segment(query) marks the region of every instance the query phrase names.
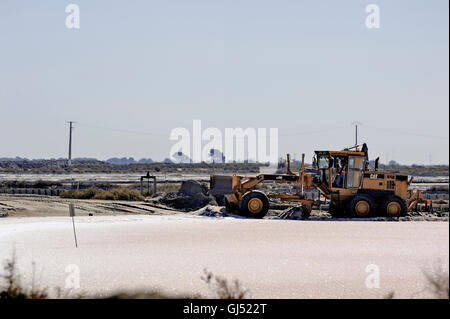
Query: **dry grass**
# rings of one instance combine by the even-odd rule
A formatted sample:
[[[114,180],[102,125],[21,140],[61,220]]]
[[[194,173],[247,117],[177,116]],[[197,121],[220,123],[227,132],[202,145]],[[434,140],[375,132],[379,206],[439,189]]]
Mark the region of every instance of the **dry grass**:
[[[32,280],[31,287],[25,288],[21,282],[20,276],[17,272],[17,269],[15,252],[13,252],[12,258],[5,261],[4,268],[5,274],[0,276],[4,282],[4,286],[0,286],[0,299],[44,299],[48,298],[48,294],[46,289],[41,289],[35,285],[35,266],[33,263],[33,276]]]
[[[225,278],[215,275],[211,272],[205,269],[204,271],[204,275],[200,277],[209,287],[214,294],[219,299],[244,299],[249,291],[243,288],[239,280],[235,279],[230,282]],[[200,299],[205,297],[198,294],[193,295],[183,294],[182,295],[168,294],[162,291],[154,290],[149,291],[127,292],[117,292],[105,297],[107,299]]]
[[[160,192],[168,193],[171,192],[177,192],[181,186],[181,183],[166,183],[162,184],[158,184],[157,187],[157,191]]]
[[[25,287],[17,270],[17,261],[15,251],[13,251],[12,257],[4,262],[4,274],[0,276],[3,280],[0,284],[0,299],[45,299],[49,298],[48,289],[41,288],[35,284],[35,266],[33,263],[33,274],[31,284]],[[237,279],[230,281],[223,277],[216,275],[204,268],[204,275],[200,277],[209,287],[217,299],[245,299],[249,292],[248,290],[243,288],[241,282]],[[441,263],[437,263],[432,270],[423,270],[427,285],[425,290],[431,293],[434,299],[450,299],[449,286],[449,274],[447,269],[444,269]],[[145,290],[136,292],[116,292],[105,297],[93,296],[87,298],[126,299],[199,299],[204,298],[198,294],[194,295],[182,294],[178,295],[174,294],[170,294],[156,290]],[[391,291],[383,298],[392,300],[395,296],[395,292]],[[69,295],[63,295],[59,289],[56,297],[69,298]],[[78,295],[70,298],[82,298],[88,296]]]
[[[238,279],[234,279],[231,283],[225,278],[215,275],[211,272],[205,269],[204,274],[201,278],[205,283],[207,283],[218,299],[244,299],[247,294],[248,294],[248,290],[244,289]]]
[[[390,291],[387,295],[384,296],[384,299],[394,299],[395,295],[395,292],[394,291]]]
[[[427,270],[423,271],[425,277],[427,281],[427,285],[426,290],[433,294],[434,298],[439,299],[450,299],[449,286],[449,275],[448,271],[443,268],[440,263],[431,270]]]
[[[166,293],[162,291],[156,290],[152,290],[148,291],[144,290],[143,291],[133,292],[127,292],[125,291],[121,292],[117,292],[102,298],[103,299],[198,299],[202,297],[198,295],[192,295],[194,296],[179,294],[181,295]],[[93,299],[101,299],[100,297],[94,296]]]
[[[110,190],[103,190],[96,187],[91,187],[87,189],[81,191],[77,191],[73,190],[65,191],[60,195],[62,198],[79,199],[89,199],[112,200],[137,201],[141,201],[145,199],[146,196],[153,196],[153,184],[150,185],[150,191],[147,191],[147,185],[144,185],[142,196],[138,189],[133,188],[139,186],[138,184],[134,184],[129,187],[122,187],[114,188]],[[157,185],[157,193],[163,193],[176,192],[179,190],[181,183],[162,183]]]
[[[61,198],[82,199],[90,199],[113,200],[136,201],[140,201],[144,200],[144,196],[142,196],[138,190],[123,187],[112,189],[107,191],[103,190],[93,187],[89,188],[89,189],[81,191],[66,191],[61,194]]]
[[[5,274],[0,275],[4,282],[0,284],[0,299],[46,299],[50,298],[47,288],[43,289],[35,285],[35,266],[33,263],[33,273],[31,285],[27,288],[21,280],[18,272],[15,252],[13,252],[12,258],[5,261],[4,268]],[[82,298],[99,299],[200,299],[204,297],[199,294],[180,294],[168,293],[158,290],[144,290],[132,292],[123,291],[119,291],[103,296],[91,296],[80,294],[75,295],[73,294],[69,295],[69,291],[63,292],[60,288],[56,288],[56,298],[74,298],[78,299]],[[207,283],[218,299],[244,299],[248,291],[242,288],[241,283],[236,279],[230,283],[227,279],[215,275],[205,269],[204,274],[201,279]]]

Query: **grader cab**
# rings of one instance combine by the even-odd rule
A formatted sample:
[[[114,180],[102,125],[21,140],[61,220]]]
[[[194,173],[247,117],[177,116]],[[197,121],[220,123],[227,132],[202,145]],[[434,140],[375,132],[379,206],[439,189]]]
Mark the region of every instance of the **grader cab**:
[[[408,182],[408,175],[381,171],[368,169],[367,159],[364,152],[352,151],[316,151],[317,160],[318,176],[317,188],[330,202],[329,212],[335,217],[348,216],[358,217],[379,216],[388,216],[392,217],[405,215],[408,210],[407,200],[408,192],[408,187],[412,181],[412,177]]]
[[[313,171],[307,172],[304,165],[304,154],[302,154],[302,163],[298,173],[291,172],[289,154],[287,158],[287,172],[283,174],[263,174],[247,177],[235,175],[230,176],[210,175],[210,194],[217,196],[223,196],[227,209],[237,212],[242,215],[257,218],[265,217],[269,209],[269,198],[277,198],[286,201],[299,203],[303,208],[305,217],[309,215],[313,207],[319,207],[320,200],[308,198],[305,191],[315,189],[329,201],[329,212],[334,217],[358,217],[381,216],[396,217],[404,215],[420,203],[425,203],[431,207],[431,201],[425,200],[419,191],[415,194],[407,190],[413,179],[408,180],[408,175],[381,171],[376,166],[374,170],[369,169],[366,154],[358,150],[354,151],[316,151]],[[256,185],[266,181],[296,184],[297,193],[265,193],[254,189]]]

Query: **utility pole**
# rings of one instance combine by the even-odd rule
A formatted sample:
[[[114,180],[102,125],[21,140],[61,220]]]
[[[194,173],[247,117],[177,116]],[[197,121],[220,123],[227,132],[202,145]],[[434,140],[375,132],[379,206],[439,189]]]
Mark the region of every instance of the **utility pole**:
[[[355,147],[359,146],[358,145],[358,125],[361,125],[362,123],[358,121],[355,121],[351,123],[355,125]]]
[[[68,166],[71,166],[72,164],[72,137],[73,123],[74,123],[73,121],[69,121],[69,145],[68,162]]]

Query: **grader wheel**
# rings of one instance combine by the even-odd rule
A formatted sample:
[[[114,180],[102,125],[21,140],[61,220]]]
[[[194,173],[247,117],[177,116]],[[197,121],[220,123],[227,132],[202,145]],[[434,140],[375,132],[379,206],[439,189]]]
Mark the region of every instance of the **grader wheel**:
[[[263,218],[267,213],[269,209],[269,201],[266,195],[259,191],[249,191],[243,195],[240,204],[240,212],[245,216],[255,218]]]
[[[375,205],[374,201],[371,196],[370,196],[366,194],[358,194],[351,199],[348,205],[348,210],[353,217],[368,217],[372,215],[373,215],[375,209]]]
[[[406,215],[407,211],[407,209],[405,201],[399,197],[394,195],[387,197],[383,202],[381,206],[381,212],[384,216],[393,217],[397,217]]]

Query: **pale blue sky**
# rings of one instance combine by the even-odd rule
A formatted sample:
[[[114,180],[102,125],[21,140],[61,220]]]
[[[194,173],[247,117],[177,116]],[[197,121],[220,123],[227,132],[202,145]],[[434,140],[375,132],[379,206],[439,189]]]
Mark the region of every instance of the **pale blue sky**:
[[[77,121],[74,137],[73,156],[105,158],[116,156],[150,157],[159,160],[169,156],[170,147],[174,144],[168,137],[171,129],[181,126],[191,129],[193,119],[202,120],[203,127],[254,127],[279,127],[279,154],[306,152],[308,160],[315,149],[340,149],[354,142],[352,121],[361,121],[360,140],[368,143],[371,157],[380,156],[382,162],[393,159],[403,163],[429,164],[430,158],[434,164],[449,162],[449,83],[448,0],[342,1],[181,0],[149,1],[41,1],[1,0],[0,8],[0,157],[19,156],[34,158],[67,157],[67,120]],[[72,31],[65,27],[65,5],[77,3],[81,11],[81,29]],[[367,29],[365,6],[370,3],[378,4],[381,10],[380,29]],[[108,131],[97,127],[115,128]]]

